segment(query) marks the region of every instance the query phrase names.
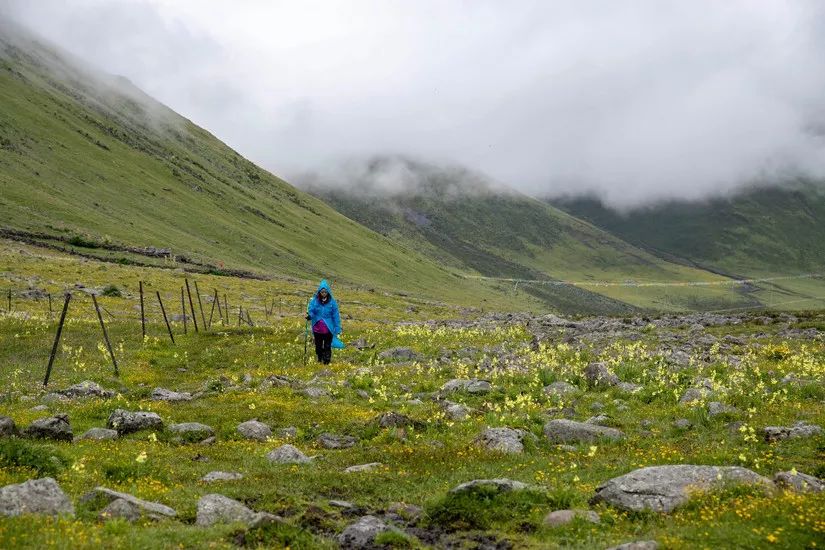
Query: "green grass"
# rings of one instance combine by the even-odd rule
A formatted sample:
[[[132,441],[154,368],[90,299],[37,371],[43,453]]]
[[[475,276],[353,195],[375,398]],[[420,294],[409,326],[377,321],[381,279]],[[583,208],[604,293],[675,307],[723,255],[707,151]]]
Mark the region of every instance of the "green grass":
[[[466,316],[460,309],[411,296],[389,296],[344,285],[335,287],[344,317],[345,341],[365,338],[375,349],[338,351],[328,370],[303,361],[303,322],[300,311],[313,286],[299,281],[260,281],[198,275],[200,290],[218,287],[232,303],[252,308],[257,327],[221,327],[186,335],[175,321],[176,345],[170,343],[155,306],[150,311],[149,338],[141,340],[135,281],[142,279],[174,303],[184,275],[172,271],[105,264],[7,243],[0,248],[0,270],[6,282],[30,282],[54,293],[79,283],[90,289],[116,285],[122,294],[98,299],[114,317],[105,317],[121,369],[121,377],[114,377],[90,299],[76,291],[49,388],[62,388],[89,378],[118,393],[115,398],[48,402],[46,412],[31,409],[43,401],[42,376],[56,326],[45,302],[16,297],[12,313],[0,312],[0,408],[22,428],[37,418],[60,412],[67,414],[76,435],[103,424],[114,408],[154,410],[168,423],[198,421],[214,427],[218,442],[210,446],[173,444],[168,433],[138,432],[113,441],[3,443],[0,486],[52,474],[79,508],[76,519],[0,518],[0,547],[45,548],[257,547],[333,548],[335,536],[355,519],[328,505],[330,499],[347,500],[376,515],[398,501],[423,507],[422,529],[463,545],[506,539],[523,548],[600,548],[632,540],[655,538],[664,548],[762,547],[775,537],[777,547],[804,548],[823,541],[825,496],[780,493],[770,496],[728,490],[703,496],[671,515],[627,514],[599,504],[600,524],[577,521],[556,530],[542,525],[544,515],[557,507],[585,508],[597,485],[641,466],[660,464],[742,465],[765,475],[792,468],[822,477],[823,437],[765,444],[752,429],[802,420],[825,426],[822,387],[825,365],[822,341],[784,341],[776,336],[779,325],[744,324],[707,330],[719,338],[731,332],[747,342],[735,348],[743,363],[735,368],[719,348],[683,371],[667,370],[657,347],[670,336],[657,329],[640,330],[641,341],[612,340],[607,347],[585,346],[582,350],[554,341],[532,349],[531,335],[522,325],[464,329],[419,323],[426,320]],[[597,402],[627,439],[562,449],[544,440],[541,427],[558,403],[543,393],[545,383],[564,379],[583,390],[568,403],[578,421],[592,416]],[[179,518],[154,524],[100,523],[93,508],[77,505],[82,495],[99,484],[174,507]],[[215,491],[284,518],[286,524],[249,532],[234,524],[203,529],[194,525],[198,497]],[[490,379],[494,390],[485,396],[458,392],[449,397],[476,410],[467,421],[452,421],[427,395],[451,378]],[[728,417],[708,417],[702,406],[679,406],[678,397],[699,377],[714,379],[721,400],[740,409]],[[471,479],[507,477],[535,485],[539,492],[501,497],[489,494],[453,497],[448,490]],[[481,449],[474,441],[487,426],[508,426],[529,432],[524,454],[506,455]],[[591,360],[602,360],[624,380],[644,385],[644,390],[628,397],[613,389],[587,392],[582,370]],[[278,429],[296,426],[296,437],[257,443],[240,439],[234,427],[254,417]],[[287,440],[316,459],[309,465],[271,465],[264,455]],[[274,373],[328,389],[329,395],[313,401],[296,388],[264,386],[263,380]],[[169,404],[148,400],[156,386],[185,391],[211,390],[192,402]],[[347,450],[324,450],[315,440],[324,431],[357,436],[359,444]],[[394,346],[409,346],[423,358],[412,364],[384,364],[377,353]],[[417,427],[379,429],[374,418],[388,410],[406,414],[418,423]],[[242,471],[244,480],[206,485],[198,480],[210,470]],[[384,542],[399,547],[425,545],[409,532],[404,537],[388,535]],[[266,317],[261,304],[270,296],[283,301],[283,313]],[[367,473],[346,474],[344,467],[377,461],[384,465]],[[801,313],[798,326],[825,323],[822,313]],[[784,387],[779,381],[791,371],[812,384]],[[672,421],[685,417],[694,424],[690,430],[673,429]],[[513,367],[493,361],[500,351],[513,356]],[[744,430],[731,432],[726,425],[732,420],[744,422]],[[694,337],[676,330],[679,341]]]

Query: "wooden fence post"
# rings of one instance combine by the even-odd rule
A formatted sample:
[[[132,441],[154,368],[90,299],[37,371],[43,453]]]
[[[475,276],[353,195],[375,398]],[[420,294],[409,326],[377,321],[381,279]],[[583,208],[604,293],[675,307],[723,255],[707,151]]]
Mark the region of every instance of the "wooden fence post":
[[[171,340],[174,345],[175,342],[174,337],[168,320],[162,300],[159,291],[156,291],[156,293],[158,300],[169,335]]]
[[[144,297],[143,282],[139,280],[140,307],[141,320],[142,334],[142,342],[146,337],[145,316],[144,301]]]
[[[184,289],[182,286],[180,290],[181,298],[181,304],[183,319],[184,334],[187,334],[187,314],[186,310],[184,293]]]
[[[199,292],[198,282],[195,279],[194,284],[196,290],[196,294],[199,305],[199,308],[202,319],[202,325],[204,328],[204,330],[209,330],[206,322],[205,316],[202,305],[201,296]]]
[[[195,333],[198,333],[198,327],[190,289],[188,279],[188,277],[185,281],[186,290],[191,311],[192,315],[192,319]]]
[[[53,364],[58,347],[71,297],[71,293],[66,292],[64,304],[55,338],[51,352],[44,380],[43,386],[46,387],[48,383],[52,369]]]
[[[109,352],[110,357],[114,366],[115,376],[119,376],[118,366],[115,358],[105,325],[103,319],[100,308],[97,302],[95,294],[91,294],[95,308],[101,327],[106,345]]]

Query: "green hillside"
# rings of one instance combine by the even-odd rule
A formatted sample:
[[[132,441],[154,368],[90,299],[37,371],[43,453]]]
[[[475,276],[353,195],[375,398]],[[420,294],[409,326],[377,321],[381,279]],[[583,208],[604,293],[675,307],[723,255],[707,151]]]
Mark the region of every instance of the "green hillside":
[[[644,308],[671,309],[675,308],[704,309],[753,305],[751,299],[726,286],[704,288],[652,287],[595,286],[594,282],[694,281],[719,282],[721,278],[705,271],[664,261],[542,202],[490,183],[480,176],[460,168],[437,167],[397,157],[376,158],[355,181],[338,182],[335,186],[312,178],[303,185],[306,189],[322,198],[341,213],[397,241],[416,249],[446,265],[488,277],[554,281],[559,280],[581,282],[577,287],[535,283],[519,283],[518,289],[535,297],[561,303],[575,303],[587,299],[594,303],[616,300]],[[405,174],[406,185],[385,188],[376,183],[395,173]]]
[[[825,272],[825,186],[821,182],[797,181],[778,188],[753,188],[735,196],[699,202],[671,202],[622,214],[607,208],[599,201],[591,198],[552,200],[553,204],[573,215],[587,220],[621,238],[666,259],[737,277],[784,277]],[[760,284],[761,290],[754,295],[768,303],[787,300],[825,297],[825,282],[821,277],[779,280]],[[812,300],[806,303],[799,302],[796,307],[811,307],[825,304],[824,300]]]
[[[350,283],[409,291],[468,304],[523,308],[531,304],[502,294],[489,284],[461,279],[449,270],[349,220],[322,203],[254,165],[201,128],[143,94],[125,79],[97,74],[7,24],[0,26],[0,230],[38,242],[125,262],[142,261],[168,264],[174,260],[130,256],[129,247],[152,247],[171,250],[177,264],[193,267],[200,263],[218,270],[236,269],[314,279],[323,276]]]

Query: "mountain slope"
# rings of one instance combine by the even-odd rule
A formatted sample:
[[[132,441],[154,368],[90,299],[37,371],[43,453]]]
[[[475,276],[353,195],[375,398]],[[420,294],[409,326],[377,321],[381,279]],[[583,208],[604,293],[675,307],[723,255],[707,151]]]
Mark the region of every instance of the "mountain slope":
[[[347,216],[397,241],[403,242],[446,265],[473,272],[480,276],[548,281],[560,280],[581,282],[575,286],[520,282],[517,287],[541,299],[576,302],[584,299],[579,295],[564,295],[585,291],[645,308],[697,308],[734,307],[753,304],[749,298],[723,286],[707,288],[700,293],[694,289],[654,287],[597,286],[595,281],[688,281],[721,282],[722,278],[708,272],[664,261],[544,203],[491,183],[480,176],[460,168],[438,167],[398,157],[381,157],[331,182],[319,177],[307,177],[300,185]]]
[[[123,79],[98,74],[5,22],[0,27],[0,229],[38,233],[41,240],[79,245],[84,251],[120,259],[121,252],[109,252],[105,247],[164,247],[204,264],[311,278],[329,276],[340,281],[410,291],[469,304],[487,300],[499,306],[526,307],[526,301],[514,301],[485,283],[461,279],[451,271],[359,225],[244,159],[215,137],[151,99]]]
[[[701,202],[671,202],[622,214],[609,209],[593,198],[554,199],[551,203],[661,257],[738,277],[783,277],[825,272],[825,185],[817,182],[799,181],[779,187],[763,187],[750,189],[738,195]],[[782,279],[761,284],[762,293],[755,294],[768,301],[825,297],[825,282],[820,278],[802,278],[796,279]],[[811,307],[823,305],[825,301],[813,299],[806,303],[798,302],[798,307]]]

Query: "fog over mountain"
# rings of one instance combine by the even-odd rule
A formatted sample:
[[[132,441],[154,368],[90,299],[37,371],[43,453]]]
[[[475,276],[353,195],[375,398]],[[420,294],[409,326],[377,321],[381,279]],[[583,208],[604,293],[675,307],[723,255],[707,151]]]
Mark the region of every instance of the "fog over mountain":
[[[0,17],[12,19],[104,71],[125,76],[149,94],[202,125],[258,163],[287,179],[318,172],[334,179],[338,165],[351,166],[377,155],[407,155],[430,162],[465,166],[534,196],[591,192],[616,207],[627,208],[671,198],[696,199],[725,193],[756,182],[779,182],[799,177],[825,178],[825,3],[815,1],[717,0],[610,2],[502,2],[384,1],[326,2],[165,0],[0,0]]]

